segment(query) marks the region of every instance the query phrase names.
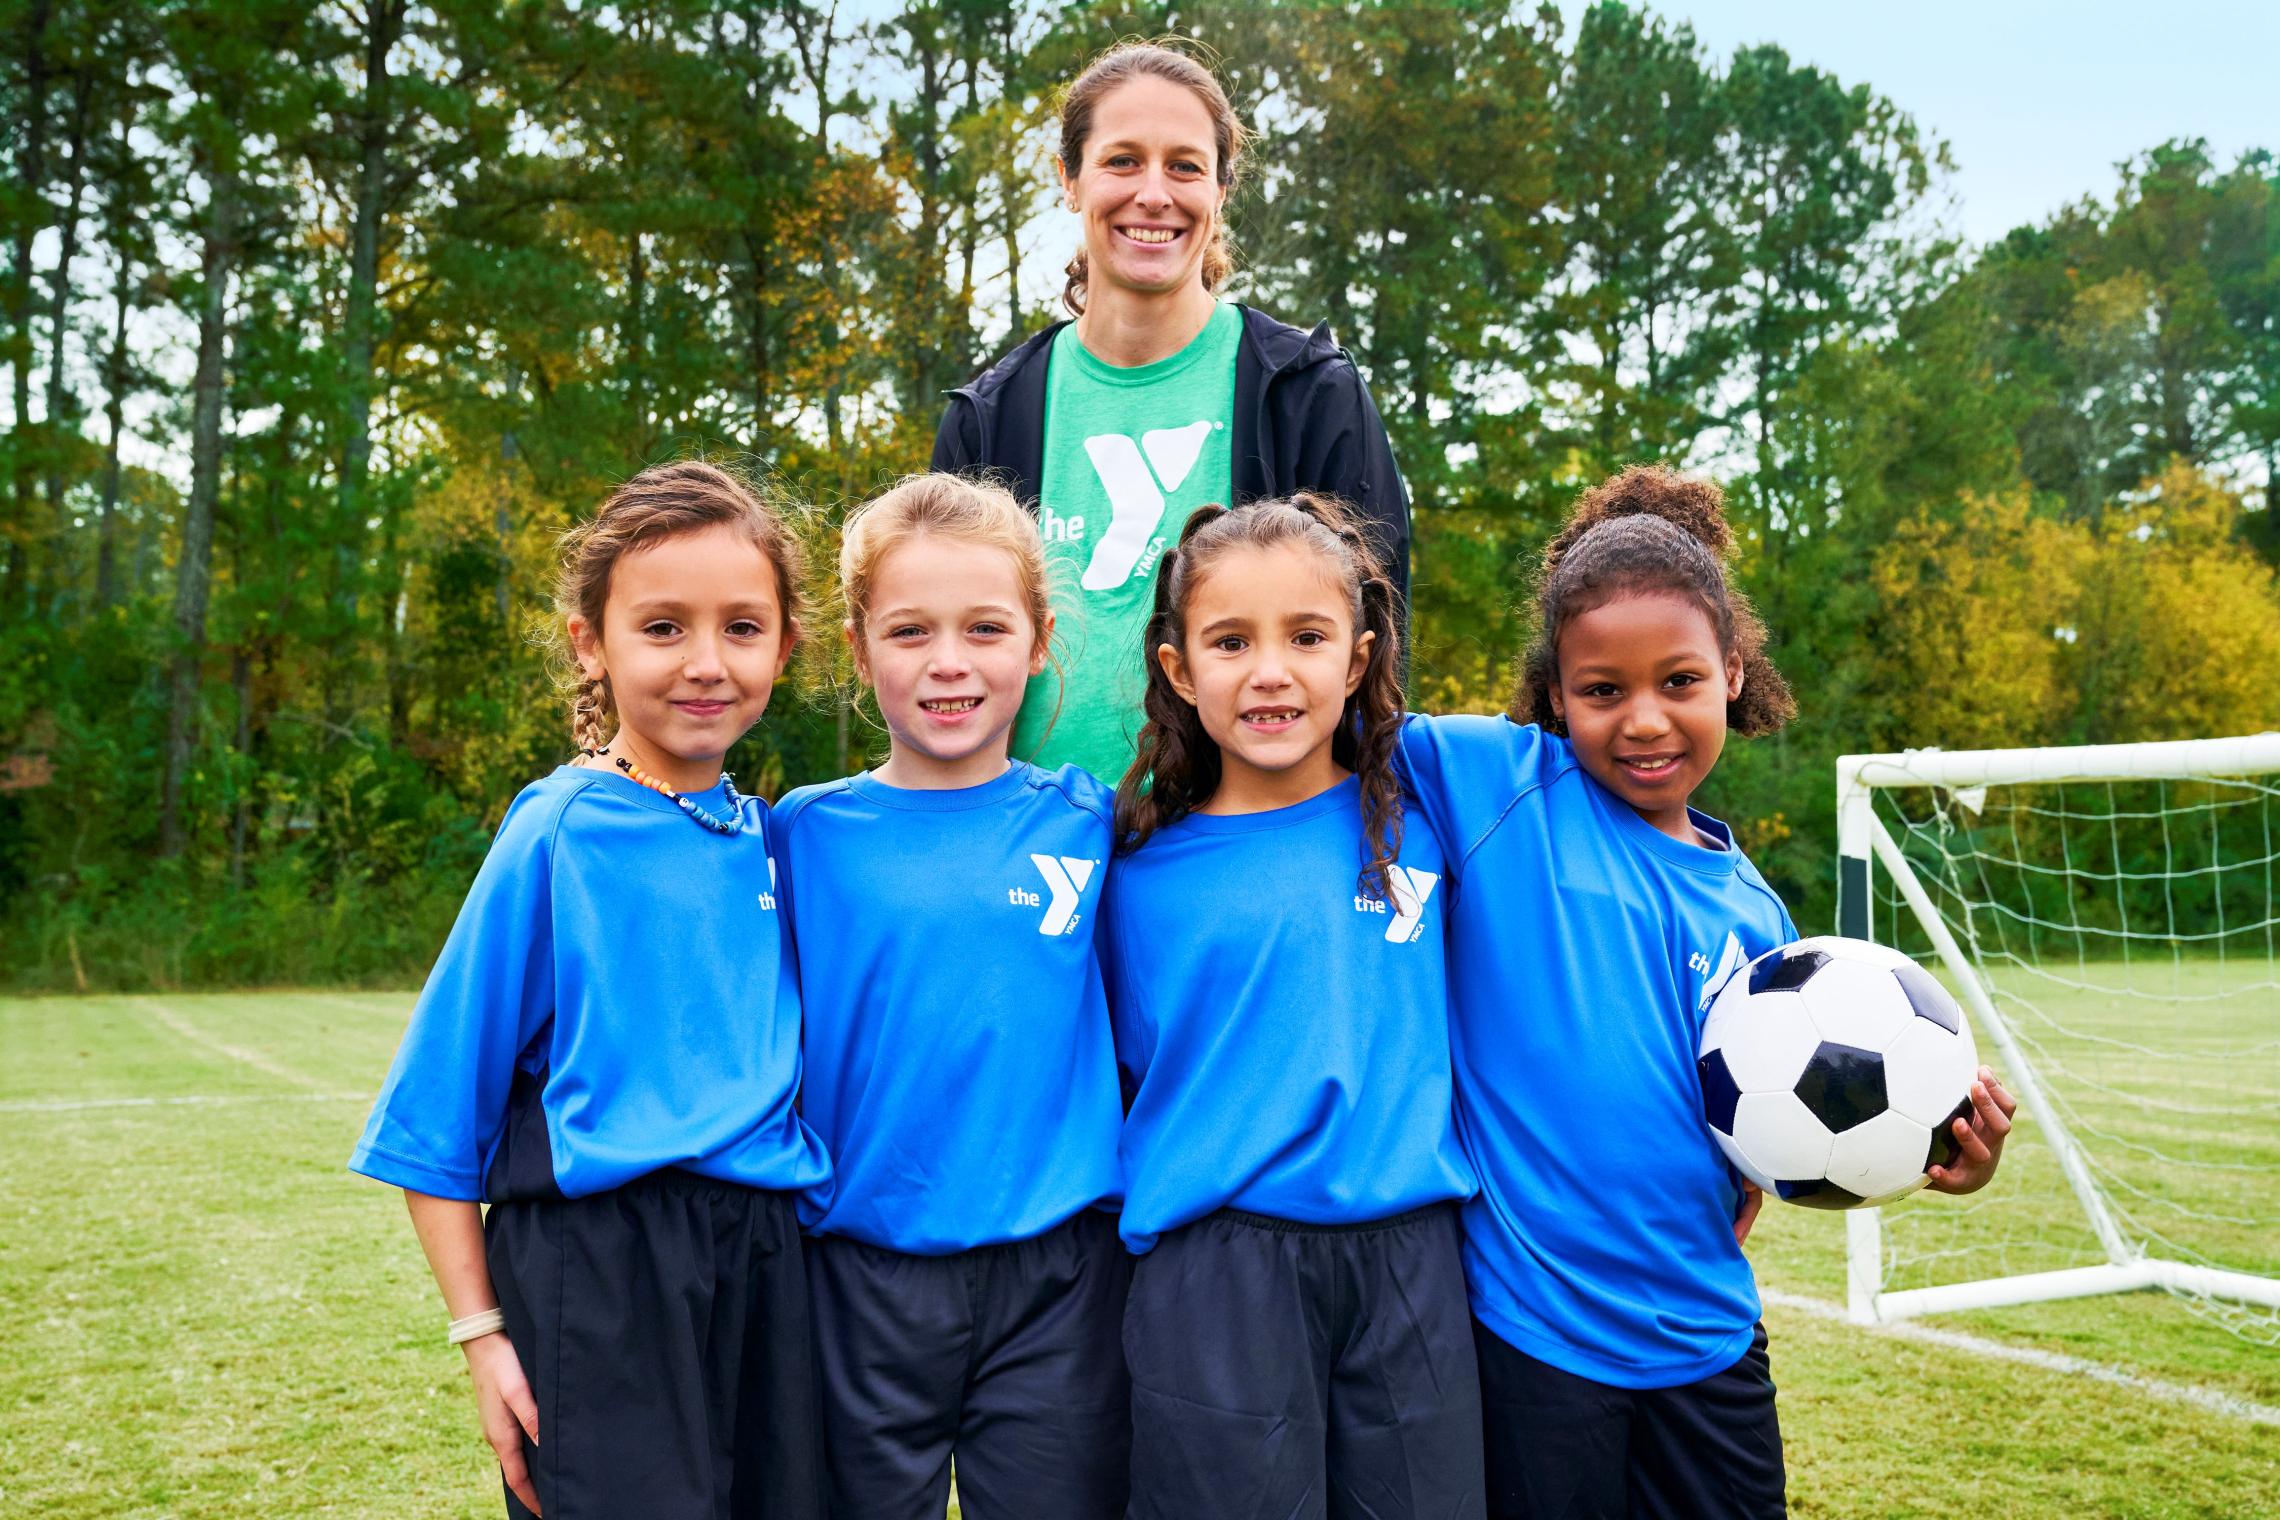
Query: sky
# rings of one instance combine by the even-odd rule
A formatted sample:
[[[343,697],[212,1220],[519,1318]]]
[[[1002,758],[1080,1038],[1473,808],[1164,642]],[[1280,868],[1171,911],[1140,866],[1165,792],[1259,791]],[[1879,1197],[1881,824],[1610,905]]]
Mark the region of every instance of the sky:
[[[2173,0],[2167,4],[2105,0],[1923,0],[1909,5],[1838,0],[1658,0],[1650,7],[1670,19],[1688,21],[1712,58],[1727,58],[1740,46],[1769,42],[1851,84],[1865,83],[1913,116],[1922,132],[1946,140],[1956,161],[1954,228],[1973,242],[1986,243],[2086,195],[2109,200],[2119,181],[2114,165],[2172,137],[2204,137],[2222,165],[2250,146],[2280,151],[2280,0]],[[1560,0],[1571,37],[1584,0]]]

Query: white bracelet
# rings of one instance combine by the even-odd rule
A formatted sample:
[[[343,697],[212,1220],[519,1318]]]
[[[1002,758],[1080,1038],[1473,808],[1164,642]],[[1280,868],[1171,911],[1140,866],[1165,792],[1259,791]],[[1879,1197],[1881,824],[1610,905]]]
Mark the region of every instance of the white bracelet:
[[[495,1307],[450,1321],[448,1329],[448,1343],[455,1346],[490,1334],[503,1332],[506,1328],[503,1311]]]

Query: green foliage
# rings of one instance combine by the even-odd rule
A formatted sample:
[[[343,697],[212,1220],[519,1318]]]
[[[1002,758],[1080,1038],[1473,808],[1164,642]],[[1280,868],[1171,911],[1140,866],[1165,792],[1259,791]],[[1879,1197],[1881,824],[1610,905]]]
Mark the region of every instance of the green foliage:
[[[862,13],[803,0],[236,5],[55,0],[10,8],[0,78],[0,362],[11,380],[0,450],[0,862],[13,983],[46,989],[416,976],[506,799],[567,749],[544,643],[553,539],[644,462],[694,452],[744,461],[782,483],[825,565],[845,506],[924,460],[942,394],[1046,315],[1073,230],[1051,210],[1051,90],[1118,37],[1182,30],[1212,48],[1259,143],[1233,205],[1241,297],[1337,332],[1369,379],[1416,499],[1414,702],[1424,708],[1500,709],[1525,626],[1528,569],[1574,493],[1627,462],[1663,459],[1722,479],[1744,532],[1743,580],[1770,622],[1803,712],[1785,735],[1731,748],[1709,794],[1808,924],[1829,918],[1830,762],[1850,749],[2169,736],[2272,725],[2260,677],[2275,655],[2269,478],[2280,457],[2280,170],[2260,151],[2226,167],[2192,141],[2155,146],[2113,188],[1976,255],[1944,240],[1935,215],[1946,156],[1893,101],[1762,46],[1712,58],[1684,25],[1608,0],[1564,30],[1551,8],[1494,0],[1426,7],[928,0]],[[765,792],[860,765],[874,745],[825,615],[791,689],[733,760]],[[214,336],[209,384],[192,380],[202,327]],[[170,775],[178,829],[159,827]]]

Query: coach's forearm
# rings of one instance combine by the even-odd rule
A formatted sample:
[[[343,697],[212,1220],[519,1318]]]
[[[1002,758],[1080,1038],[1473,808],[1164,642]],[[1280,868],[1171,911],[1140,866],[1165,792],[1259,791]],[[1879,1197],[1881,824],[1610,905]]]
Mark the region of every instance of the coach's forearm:
[[[497,1306],[497,1300],[488,1271],[479,1205],[471,1202],[436,1197],[407,1189],[404,1193],[413,1226],[444,1299],[449,1317],[459,1319]]]

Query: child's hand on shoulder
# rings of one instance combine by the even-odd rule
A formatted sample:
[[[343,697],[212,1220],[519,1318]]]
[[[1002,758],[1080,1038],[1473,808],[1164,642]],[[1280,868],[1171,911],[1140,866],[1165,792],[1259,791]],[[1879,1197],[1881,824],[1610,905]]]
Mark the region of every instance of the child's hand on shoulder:
[[[1967,1194],[1984,1186],[1994,1175],[2018,1102],[2001,1083],[1991,1068],[1982,1065],[1970,1090],[1973,1113],[1968,1121],[1960,1116],[1950,1121],[1951,1132],[1960,1149],[1954,1165],[1929,1167],[1930,1189],[1949,1194]]]
[[[476,1395],[483,1434],[496,1453],[505,1484],[534,1516],[542,1513],[524,1454],[523,1437],[526,1433],[533,1446],[539,1442],[537,1408],[519,1359],[507,1335],[498,1332],[467,1342],[464,1347]]]

